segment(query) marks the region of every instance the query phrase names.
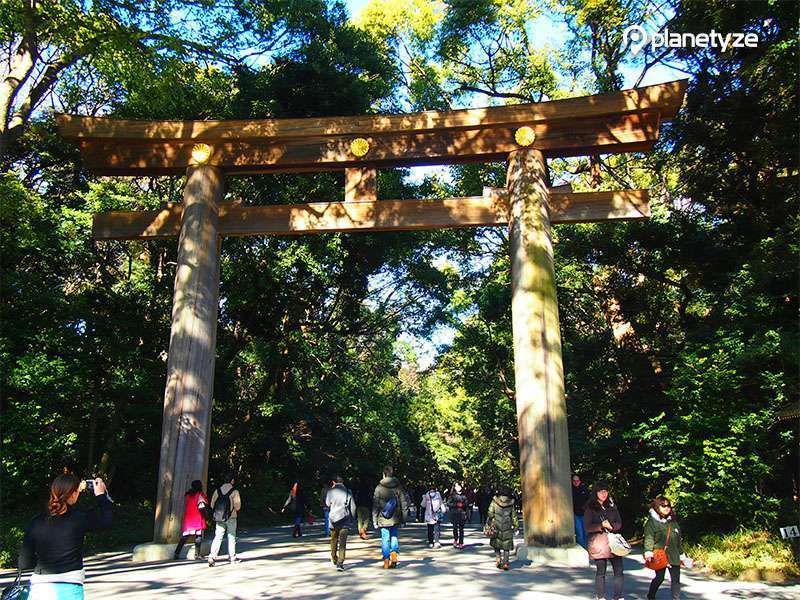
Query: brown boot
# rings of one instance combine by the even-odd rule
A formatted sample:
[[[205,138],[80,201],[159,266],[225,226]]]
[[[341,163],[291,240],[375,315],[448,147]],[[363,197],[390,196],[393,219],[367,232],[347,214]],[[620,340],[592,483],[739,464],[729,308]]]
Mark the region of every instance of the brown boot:
[[[397,552],[392,551],[390,554],[391,560],[391,568],[396,568],[397,566],[398,560],[398,556]]]
[[[367,535],[365,529],[364,530],[363,528],[359,530],[359,537],[363,540],[367,540]]]
[[[383,568],[385,569],[389,569],[390,567],[390,560],[388,559],[384,559],[383,564]]]

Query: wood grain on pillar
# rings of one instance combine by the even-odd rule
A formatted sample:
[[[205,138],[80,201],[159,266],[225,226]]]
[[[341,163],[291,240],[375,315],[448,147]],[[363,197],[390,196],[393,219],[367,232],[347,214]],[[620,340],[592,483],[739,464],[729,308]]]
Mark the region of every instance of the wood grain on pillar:
[[[188,168],[178,248],[178,260],[175,279],[167,379],[164,401],[163,427],[154,534],[154,541],[160,543],[174,543],[180,538],[184,493],[194,479],[205,480],[207,474],[209,437],[212,401],[219,285],[218,208],[223,195],[224,181],[222,171],[212,166],[197,166]]]
[[[530,545],[553,547],[573,545],[575,541],[570,485],[570,465],[562,357],[549,211],[544,159],[539,149],[526,149],[509,153],[508,180],[510,211],[510,240],[512,259],[512,323],[514,343],[515,384],[520,454],[520,463],[526,542]]]

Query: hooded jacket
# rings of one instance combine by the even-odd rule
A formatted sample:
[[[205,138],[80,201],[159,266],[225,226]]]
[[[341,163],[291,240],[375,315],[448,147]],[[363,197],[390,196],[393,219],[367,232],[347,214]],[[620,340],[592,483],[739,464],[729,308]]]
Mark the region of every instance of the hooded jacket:
[[[682,547],[682,532],[678,522],[671,516],[663,517],[655,511],[652,507],[649,511],[649,517],[644,528],[644,552],[651,552],[655,549],[665,549],[668,527],[670,531],[669,543],[666,548],[666,552],[669,564],[673,566],[680,565],[681,561]]]
[[[497,550],[504,550],[513,551],[514,547],[514,532],[518,526],[518,521],[516,513],[514,499],[507,496],[495,496],[491,502],[487,513],[488,521],[494,524],[497,529],[497,536],[490,539],[491,546]]]
[[[373,524],[376,528],[381,527],[390,527],[398,525],[404,522],[408,506],[405,491],[397,478],[393,476],[388,477],[384,477],[376,488],[373,497],[373,506],[372,510]],[[382,516],[382,512],[386,503],[393,497],[396,497],[398,505],[391,518],[388,519]]]

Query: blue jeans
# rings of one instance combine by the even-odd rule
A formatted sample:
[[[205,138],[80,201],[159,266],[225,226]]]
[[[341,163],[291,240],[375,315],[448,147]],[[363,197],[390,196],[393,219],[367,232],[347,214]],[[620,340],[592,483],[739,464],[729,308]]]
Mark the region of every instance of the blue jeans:
[[[380,527],[381,539],[381,546],[383,559],[390,559],[390,552],[399,552],[398,529],[397,525],[390,527]]]
[[[324,519],[324,530],[325,536],[329,536],[330,534],[329,510],[330,509],[323,509]]]
[[[577,543],[585,549],[587,549],[587,541],[583,518],[582,516],[574,515],[574,523]]]

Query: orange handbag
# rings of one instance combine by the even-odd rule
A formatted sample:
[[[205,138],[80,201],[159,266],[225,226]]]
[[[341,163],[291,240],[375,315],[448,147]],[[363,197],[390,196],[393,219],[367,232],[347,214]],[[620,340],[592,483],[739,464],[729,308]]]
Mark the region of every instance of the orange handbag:
[[[664,549],[654,549],[652,558],[645,561],[645,566],[656,571],[664,569],[669,566],[668,558],[666,553],[666,549],[668,546],[671,529],[671,522],[668,528]]]

